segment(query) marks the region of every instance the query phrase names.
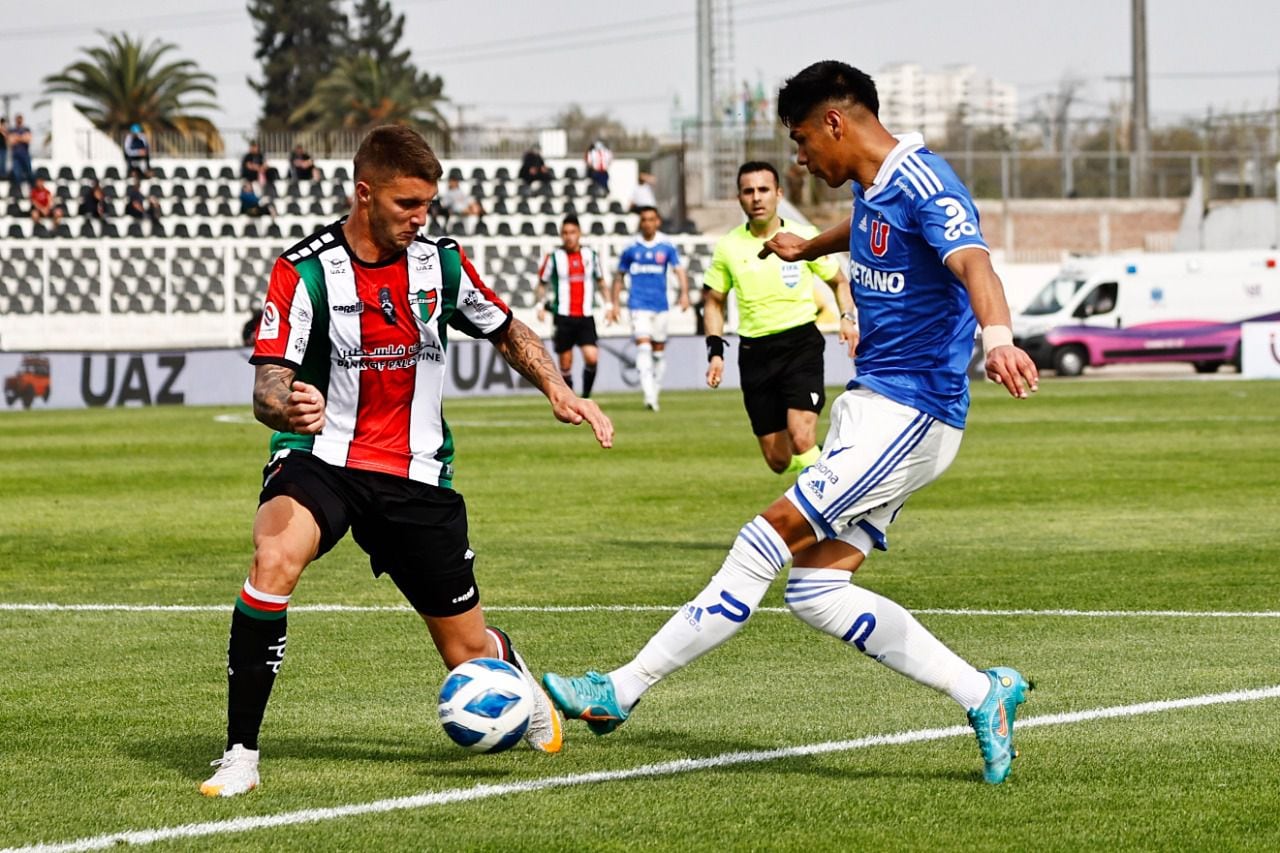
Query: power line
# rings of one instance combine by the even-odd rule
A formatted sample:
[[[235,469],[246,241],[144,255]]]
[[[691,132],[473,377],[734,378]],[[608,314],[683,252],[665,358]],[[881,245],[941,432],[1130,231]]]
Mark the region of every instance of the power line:
[[[437,66],[522,57],[582,48],[588,49],[662,38],[691,32],[697,27],[694,21],[671,25],[671,15],[640,18],[604,25],[595,25],[493,40],[454,47],[445,50],[415,52],[416,60]],[[735,11],[760,6],[769,6],[771,11],[753,16],[735,16],[735,26],[779,22],[780,17],[788,21],[825,12],[899,3],[905,0],[862,0],[858,2],[825,3],[810,7],[789,7],[784,15],[780,16],[773,0],[752,0],[735,4]],[[627,28],[636,27],[645,28],[661,26],[652,32],[637,33]],[[609,31],[617,32],[616,37],[601,39],[594,34]],[[515,49],[503,49],[510,45],[524,45]]]
[[[220,9],[197,12],[177,13],[170,15],[149,16],[50,26],[17,28],[0,30],[0,40],[11,39],[24,39],[40,36],[69,36],[137,25],[143,25],[150,29],[164,29],[186,26],[208,26],[212,24],[237,22],[244,19],[245,13],[241,10]]]

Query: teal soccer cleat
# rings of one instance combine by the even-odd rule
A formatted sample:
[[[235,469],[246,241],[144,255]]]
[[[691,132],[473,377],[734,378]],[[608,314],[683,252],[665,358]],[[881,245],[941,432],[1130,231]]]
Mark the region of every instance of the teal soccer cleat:
[[[629,712],[622,709],[618,702],[610,676],[589,670],[583,677],[566,678],[549,672],[542,677],[543,684],[557,707],[568,717],[584,720],[595,734],[602,735],[612,732],[629,717]]]
[[[1013,744],[1013,729],[1018,705],[1024,702],[1030,686],[1020,673],[1009,667],[998,667],[985,671],[991,681],[991,688],[981,704],[967,712],[969,722],[975,731],[984,763],[983,777],[988,784],[1001,784],[1010,773],[1012,759],[1018,756]]]

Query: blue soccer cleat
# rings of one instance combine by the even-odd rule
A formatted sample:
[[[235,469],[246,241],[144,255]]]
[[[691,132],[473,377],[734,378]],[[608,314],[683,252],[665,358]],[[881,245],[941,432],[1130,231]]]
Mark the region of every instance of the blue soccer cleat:
[[[988,784],[1001,784],[1009,775],[1012,759],[1018,756],[1013,744],[1013,729],[1018,705],[1024,702],[1030,686],[1018,671],[1007,667],[996,667],[985,671],[991,681],[991,688],[981,704],[967,712],[969,722],[975,731],[984,763],[983,777]]]
[[[629,717],[629,711],[623,710],[618,702],[610,676],[589,670],[583,677],[566,678],[549,672],[543,676],[542,682],[555,704],[566,717],[584,720],[595,734],[602,735],[612,732]]]

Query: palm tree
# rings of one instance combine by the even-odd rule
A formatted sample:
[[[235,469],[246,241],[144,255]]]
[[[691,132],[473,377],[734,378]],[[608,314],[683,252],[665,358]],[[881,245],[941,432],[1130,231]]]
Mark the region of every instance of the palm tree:
[[[103,132],[119,140],[133,124],[139,124],[156,137],[155,145],[159,150],[165,147],[162,132],[176,133],[185,139],[203,138],[211,153],[222,149],[221,137],[212,122],[196,112],[217,108],[213,76],[200,70],[192,60],[170,60],[166,56],[178,46],[157,40],[145,44],[141,38],[135,40],[126,33],[110,34],[100,31],[107,45],[81,49],[87,57],[44,79],[45,94],[68,93],[77,99],[76,107]]]
[[[448,124],[439,107],[444,101],[442,79],[425,72],[418,74],[413,68],[381,65],[371,54],[357,54],[341,58],[334,70],[319,83],[311,97],[290,116],[289,122],[308,130],[320,132],[339,130],[366,131],[378,125],[395,123],[409,125],[429,136],[441,137],[447,142]]]

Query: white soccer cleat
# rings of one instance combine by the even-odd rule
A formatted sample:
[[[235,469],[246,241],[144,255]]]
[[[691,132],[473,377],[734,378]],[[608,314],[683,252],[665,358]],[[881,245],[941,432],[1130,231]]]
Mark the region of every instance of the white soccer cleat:
[[[563,747],[563,724],[561,716],[538,680],[534,677],[524,660],[508,641],[508,646],[515,664],[532,690],[534,701],[534,708],[530,716],[530,721],[524,737],[526,741],[533,749],[547,753],[558,753]]]
[[[230,797],[249,792],[257,787],[259,783],[258,763],[259,759],[259,751],[246,749],[242,744],[235,744],[231,749],[227,750],[221,758],[213,761],[210,765],[220,768],[200,786],[200,794],[210,797]]]

